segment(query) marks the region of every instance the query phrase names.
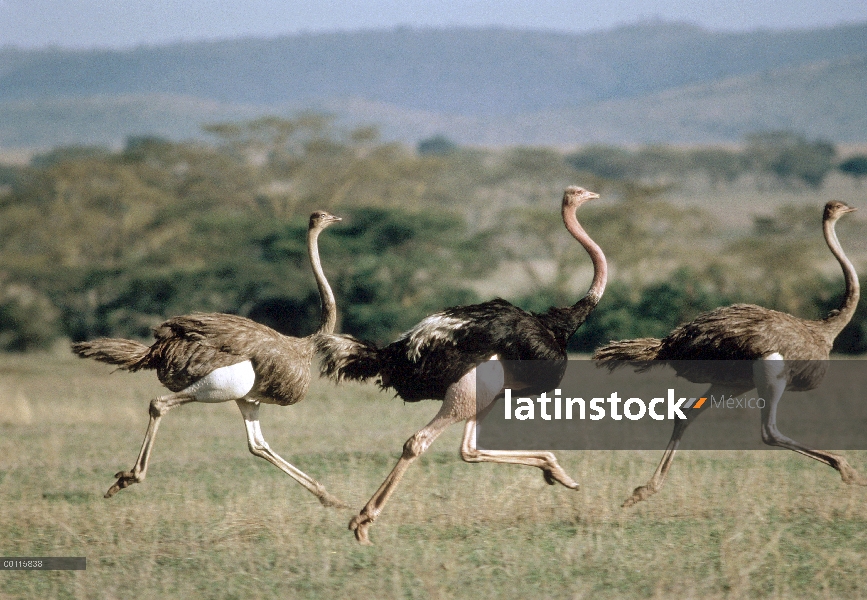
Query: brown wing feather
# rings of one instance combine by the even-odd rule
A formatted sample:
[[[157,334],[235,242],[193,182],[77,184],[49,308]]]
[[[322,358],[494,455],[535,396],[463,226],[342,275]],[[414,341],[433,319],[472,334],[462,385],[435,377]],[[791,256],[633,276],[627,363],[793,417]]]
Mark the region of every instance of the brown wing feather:
[[[754,360],[778,351],[784,358],[791,360],[826,360],[831,346],[820,332],[820,322],[801,319],[784,313],[749,304],[736,304],[704,313],[691,322],[678,327],[662,340],[662,345],[657,358],[661,360]]]
[[[266,326],[241,316],[219,313],[197,313],[168,319],[155,330],[156,341],[151,348],[149,366],[157,370],[160,381],[173,391],[179,391],[217,368],[231,365],[249,359],[256,373],[256,384],[252,394],[263,400],[283,405],[295,403],[305,395],[310,379],[310,365],[313,353],[311,340],[288,337]]]
[[[751,387],[753,383],[752,361],[778,352],[786,361],[788,390],[806,390],[814,387],[823,379],[831,346],[821,329],[821,322],[804,320],[788,314],[749,304],[737,304],[704,313],[691,322],[680,326],[664,339],[658,356],[659,360],[682,361],[673,365],[678,374],[690,381],[732,384]]]
[[[690,322],[679,326],[663,339],[644,338],[609,343],[595,352],[592,359],[611,370],[629,364],[640,372],[668,361],[680,376],[692,382],[728,384],[748,388],[753,386],[752,361],[777,353],[787,360],[788,389],[797,390],[813,389],[822,379],[833,340],[829,339],[822,326],[824,322],[806,320],[784,313],[749,304],[736,304],[703,313]]]
[[[301,400],[306,394],[311,378],[311,364],[314,351],[312,338],[293,338],[284,336],[280,342],[268,348],[260,347],[251,353],[251,358],[257,377],[254,395],[264,400],[281,405],[293,404]]]

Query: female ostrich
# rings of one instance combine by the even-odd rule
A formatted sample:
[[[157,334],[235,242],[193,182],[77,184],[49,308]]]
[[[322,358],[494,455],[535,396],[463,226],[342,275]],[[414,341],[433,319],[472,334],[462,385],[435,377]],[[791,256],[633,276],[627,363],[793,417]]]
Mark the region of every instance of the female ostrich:
[[[831,201],[824,207],[823,228],[825,240],[843,269],[846,291],[842,306],[821,320],[805,320],[780,312],[748,304],[737,304],[716,309],[698,316],[694,321],[679,326],[663,339],[644,338],[610,343],[594,352],[593,359],[610,370],[631,363],[639,372],[669,362],[678,375],[694,383],[711,383],[705,396],[738,396],[754,388],[768,401],[761,411],[763,443],[784,447],[818,460],[838,470],[844,482],[867,485],[867,481],[854,470],[843,457],[824,451],[812,449],[781,434],[776,425],[777,406],[784,390],[803,391],[815,388],[821,381],[827,365],[815,362],[783,362],[788,361],[826,361],[836,337],[853,317],[860,295],[857,273],[840,246],[835,230],[835,223],[842,215],[857,210],[841,202]],[[658,467],[646,485],[638,487],[622,505],[626,507],[646,499],[661,489],[683,434],[691,420],[676,420],[672,436]],[[745,361],[743,369],[716,366],[711,362],[678,363],[675,361],[715,361]],[[706,403],[697,410],[691,410],[690,415],[697,415],[710,404]]]
[[[489,409],[504,383],[514,388],[526,387],[531,375],[534,385],[555,387],[563,373],[567,341],[600,300],[606,283],[607,269],[604,254],[578,223],[575,213],[579,206],[599,195],[577,187],[568,187],[563,196],[562,215],[567,229],[589,253],[594,267],[594,278],[586,295],[570,308],[551,308],[543,314],[530,313],[499,299],[476,305],[453,307],[427,317],[388,346],[381,348],[345,335],[322,336],[316,341],[322,356],[322,374],[336,379],[366,380],[377,376],[382,389],[393,388],[402,399],[412,402],[427,399],[443,400],[442,407],[430,423],[406,441],[400,460],[378,490],[349,526],[358,541],[369,544],[367,530],[380,513],[409,465],[451,424],[467,420],[460,452],[466,462],[497,462],[540,467],[548,484],[559,482],[572,490],[579,487],[563,470],[551,452],[488,451],[476,449],[475,433],[478,411]],[[484,398],[476,398],[476,364],[496,358],[506,361],[538,361],[522,376],[512,363],[501,363],[508,371],[499,370],[494,382],[484,379]]]
[[[250,452],[272,463],[308,489],[326,506],[347,507],[316,481],[283,459],[270,448],[262,435],[258,415],[260,402],[285,406],[298,402],[306,395],[311,377],[310,368],[317,336],[333,332],[336,322],[336,306],[334,296],[322,270],[318,250],[318,236],[325,228],[341,219],[324,211],[311,214],[307,236],[308,253],[319,290],[322,310],[318,332],[304,338],[288,337],[244,317],[218,313],[199,313],[171,318],[154,330],[156,341],[149,347],[138,342],[121,339],[102,339],[72,344],[72,350],[81,357],[92,358],[131,371],[154,368],[161,383],[174,393],[155,398],[150,404],[150,420],[140,453],[132,470],[116,473],[118,480],[105,494],[107,498],[134,483],[145,480],[150,455],[161,418],[174,407],[191,402],[215,403],[235,400],[244,418]]]

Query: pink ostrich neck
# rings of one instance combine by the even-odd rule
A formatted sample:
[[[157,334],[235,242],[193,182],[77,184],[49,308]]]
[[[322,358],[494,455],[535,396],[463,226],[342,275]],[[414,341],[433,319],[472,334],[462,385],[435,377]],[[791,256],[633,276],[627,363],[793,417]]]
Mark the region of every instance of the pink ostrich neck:
[[[597,302],[601,299],[607,282],[607,263],[603,251],[590,237],[579,223],[575,214],[580,204],[572,207],[563,205],[562,215],[564,223],[567,229],[589,254],[594,268],[594,277],[585,297]]]

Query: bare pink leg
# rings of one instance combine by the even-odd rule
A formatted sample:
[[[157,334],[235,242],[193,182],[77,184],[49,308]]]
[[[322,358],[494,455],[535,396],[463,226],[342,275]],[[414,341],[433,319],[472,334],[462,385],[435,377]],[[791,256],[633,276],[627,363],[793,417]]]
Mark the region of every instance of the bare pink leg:
[[[475,398],[476,370],[474,369],[449,388],[439,412],[428,424],[405,442],[402,455],[393,469],[359,514],[350,521],[349,527],[355,534],[356,539],[363,544],[370,544],[368,529],[381,512],[409,466],[420,456],[447,427],[475,414],[476,409]]]
[[[467,420],[461,447],[461,457],[468,462],[490,462],[522,465],[536,467],[542,470],[546,481],[551,485],[558,482],[570,489],[579,489],[579,484],[566,474],[558,462],[554,454],[546,451],[521,451],[479,450],[476,446],[476,435],[477,419],[474,415]]]
[[[254,455],[264,459],[271,463],[287,474],[315,495],[324,506],[340,508],[349,508],[349,506],[329,493],[321,484],[282,458],[269,447],[262,434],[259,419],[259,403],[249,401],[245,399],[240,399],[236,401],[244,418],[249,450]]]

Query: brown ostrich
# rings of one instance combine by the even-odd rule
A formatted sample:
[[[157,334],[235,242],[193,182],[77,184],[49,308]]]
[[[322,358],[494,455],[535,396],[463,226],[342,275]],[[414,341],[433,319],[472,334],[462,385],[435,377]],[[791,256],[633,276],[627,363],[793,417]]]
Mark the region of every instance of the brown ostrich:
[[[347,507],[344,503],[334,497],[319,483],[283,459],[269,447],[262,434],[258,417],[260,403],[291,405],[303,399],[307,392],[311,377],[310,369],[317,336],[333,332],[336,324],[336,306],[334,296],[322,270],[318,250],[318,236],[325,228],[341,219],[324,211],[316,211],[310,217],[307,239],[309,257],[319,290],[322,312],[318,332],[303,338],[289,337],[244,317],[219,313],[199,313],[171,318],[154,330],[156,340],[150,347],[135,341],[120,339],[100,339],[72,344],[72,351],[78,355],[114,365],[126,370],[155,369],[161,383],[173,393],[151,400],[149,425],[137,460],[132,470],[116,473],[117,481],[105,494],[107,498],[134,483],[145,480],[150,455],[161,418],[174,407],[191,402],[212,403],[235,400],[244,418],[249,452],[272,463],[313,493],[324,506]]]
[[[562,215],[566,228],[590,255],[594,269],[594,278],[586,295],[568,308],[553,307],[543,313],[529,313],[500,298],[474,305],[453,307],[427,317],[392,343],[382,348],[346,335],[323,335],[317,340],[322,356],[322,373],[335,379],[367,380],[378,377],[382,389],[393,388],[403,400],[411,402],[427,399],[442,400],[443,404],[434,419],[405,442],[401,458],[378,490],[350,524],[358,541],[369,544],[368,529],[380,513],[408,467],[450,425],[466,420],[460,452],[464,461],[518,464],[540,468],[549,484],[557,482],[573,490],[579,487],[563,470],[552,453],[540,451],[506,451],[484,450],[476,448],[476,427],[478,410],[487,411],[504,385],[517,389],[530,385],[541,386],[539,391],[555,387],[563,375],[568,340],[599,302],[607,282],[607,266],[603,252],[578,223],[575,213],[581,205],[600,196],[574,185],[566,189],[562,202]],[[482,397],[477,398],[476,364],[498,358],[505,362],[484,373],[479,388]],[[517,361],[535,361],[528,369],[521,369]]]
[[[809,361],[827,361],[836,337],[852,318],[859,300],[860,290],[856,271],[842,250],[835,231],[835,224],[842,215],[857,210],[841,202],[831,201],[824,207],[823,228],[825,241],[843,269],[846,291],[842,306],[821,320],[807,320],[751,304],[737,304],[716,309],[698,316],[694,321],[678,326],[664,339],[645,338],[608,343],[592,355],[598,365],[613,369],[632,363],[638,372],[671,361],[709,361],[697,363],[670,363],[681,377],[695,383],[711,383],[705,396],[738,396],[754,388],[768,401],[761,411],[762,439],[765,444],[787,448],[823,462],[839,471],[845,483],[867,485],[867,480],[858,474],[844,458],[830,452],[810,448],[781,434],[776,425],[777,406],[784,390],[803,391],[815,388],[824,376],[826,365]],[[692,418],[676,420],[672,436],[661,461],[648,483],[635,489],[622,506],[630,506],[651,496],[661,489],[683,434],[692,420],[710,404],[706,403],[698,409],[689,411]],[[751,367],[742,369],[714,368],[713,360],[751,361]]]

